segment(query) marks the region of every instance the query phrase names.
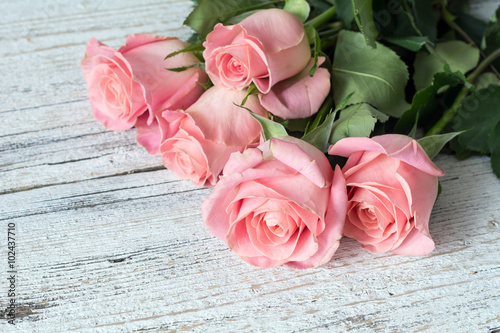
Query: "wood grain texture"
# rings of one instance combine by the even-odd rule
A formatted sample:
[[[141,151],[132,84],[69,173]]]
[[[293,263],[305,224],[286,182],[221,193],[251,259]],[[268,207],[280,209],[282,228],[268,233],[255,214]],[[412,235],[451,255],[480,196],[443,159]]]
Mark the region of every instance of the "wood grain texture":
[[[430,226],[437,250],[425,257],[409,257],[386,254],[373,255],[361,249],[355,241],[344,238],[332,261],[319,269],[298,271],[283,267],[261,270],[245,264],[204,228],[199,207],[211,189],[197,188],[188,182],[179,180],[162,167],[160,159],[149,155],[134,143],[134,131],[110,132],[93,120],[79,66],[86,42],[92,35],[116,48],[129,33],[140,32],[189,38],[190,30],[180,25],[192,6],[188,0],[140,1],[60,1],[25,0],[13,2],[0,1],[0,117],[0,308],[6,308],[7,272],[6,230],[9,222],[15,222],[17,228],[18,302],[20,306],[15,327],[0,319],[0,332],[131,332],[135,331],[194,332],[487,332],[500,324],[500,182],[491,172],[488,158],[476,157],[460,162],[451,156],[439,155],[435,161],[447,174],[442,181],[443,191],[436,204]]]

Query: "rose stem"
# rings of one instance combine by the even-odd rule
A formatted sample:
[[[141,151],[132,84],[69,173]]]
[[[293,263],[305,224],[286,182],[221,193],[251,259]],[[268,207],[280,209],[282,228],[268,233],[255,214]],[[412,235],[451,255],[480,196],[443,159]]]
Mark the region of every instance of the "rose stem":
[[[318,28],[325,23],[329,21],[328,20],[334,16],[336,12],[335,7],[332,6],[332,7],[327,10],[304,24],[312,26],[317,29]]]
[[[440,133],[449,122],[453,119],[457,112],[463,101],[466,97],[469,91],[465,85],[457,96],[451,107],[445,112],[440,120],[427,132],[425,136],[436,135]],[[485,58],[467,78],[467,82],[473,83],[486,68],[495,60],[500,57],[500,48],[499,48]]]

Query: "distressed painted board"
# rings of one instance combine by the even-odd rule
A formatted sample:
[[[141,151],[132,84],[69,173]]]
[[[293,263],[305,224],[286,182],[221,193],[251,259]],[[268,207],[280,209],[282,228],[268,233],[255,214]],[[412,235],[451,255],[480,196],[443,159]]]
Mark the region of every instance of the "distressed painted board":
[[[189,38],[190,30],[181,26],[192,5],[186,0],[140,1],[96,0],[20,0],[0,2],[0,309],[8,306],[7,228],[10,222],[16,224],[16,287],[18,310],[15,326],[0,317],[0,332],[274,332],[489,332],[500,325],[500,181],[491,173],[488,158],[476,157],[461,162],[448,155],[437,156],[436,164],[448,173],[442,180],[443,191],[436,204],[431,220],[431,230],[437,249],[427,257],[407,257],[388,254],[373,255],[361,249],[355,241],[343,238],[340,248],[331,262],[317,269],[297,271],[283,267],[261,270],[245,264],[204,228],[199,207],[210,191],[177,179],[162,167],[160,158],[150,156],[134,142],[134,132],[109,132],[92,118],[79,65],[87,41],[93,36],[113,47],[119,47],[128,34],[140,32]],[[479,17],[489,17],[499,1],[475,1],[470,9]]]

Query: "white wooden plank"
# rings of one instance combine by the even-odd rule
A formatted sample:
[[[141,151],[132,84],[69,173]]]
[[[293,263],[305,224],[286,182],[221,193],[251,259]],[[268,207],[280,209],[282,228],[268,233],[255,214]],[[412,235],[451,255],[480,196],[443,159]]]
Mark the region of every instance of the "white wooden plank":
[[[318,270],[298,271],[281,268],[259,270],[243,263],[203,228],[199,206],[210,190],[195,188],[187,182],[176,180],[167,170],[86,181],[79,184],[68,184],[2,195],[9,208],[1,213],[18,224],[20,236],[19,277],[30,276],[23,283],[30,293],[23,297],[23,304],[32,311],[17,327],[34,332],[57,328],[64,331],[74,328],[88,328],[101,325],[105,331],[116,326],[125,331],[163,327],[166,331],[187,328],[200,332],[230,328],[236,331],[274,327],[268,331],[297,330],[369,331],[376,328],[396,331],[426,329],[456,332],[484,330],[500,323],[498,317],[500,278],[500,262],[497,256],[487,254],[498,252],[500,235],[498,207],[492,206],[490,199],[500,195],[500,183],[489,171],[488,158],[475,158],[458,164],[453,157],[441,156],[437,163],[449,172],[443,182],[444,190],[433,213],[431,228],[437,247],[433,254],[424,258],[368,254],[353,241],[346,239],[332,262]],[[467,204],[476,195],[479,199],[471,206]],[[480,190],[463,192],[463,187]]]
[[[0,79],[0,111],[5,111],[83,99],[86,97],[83,80],[79,68],[79,63],[84,53],[84,47],[88,40],[93,36],[113,47],[122,45],[127,35],[138,32],[162,35],[167,35],[186,39],[190,36],[191,30],[182,26],[182,22],[192,6],[189,1],[178,0],[158,1],[109,1],[81,2],[76,5],[72,1],[56,0],[48,1],[39,0],[18,2],[9,5],[2,3],[2,13],[9,13],[0,23],[0,78],[12,78],[8,80]]]

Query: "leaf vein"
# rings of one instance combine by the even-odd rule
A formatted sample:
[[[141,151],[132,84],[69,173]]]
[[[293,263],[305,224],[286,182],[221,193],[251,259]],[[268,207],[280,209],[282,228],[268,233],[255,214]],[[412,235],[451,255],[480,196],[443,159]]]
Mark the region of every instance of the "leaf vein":
[[[334,71],[336,71],[350,74],[357,75],[363,77],[368,77],[373,79],[378,80],[386,84],[392,91],[395,95],[397,95],[395,89],[391,83],[384,79],[371,74],[353,71],[344,69],[336,68],[335,67],[331,69]]]

